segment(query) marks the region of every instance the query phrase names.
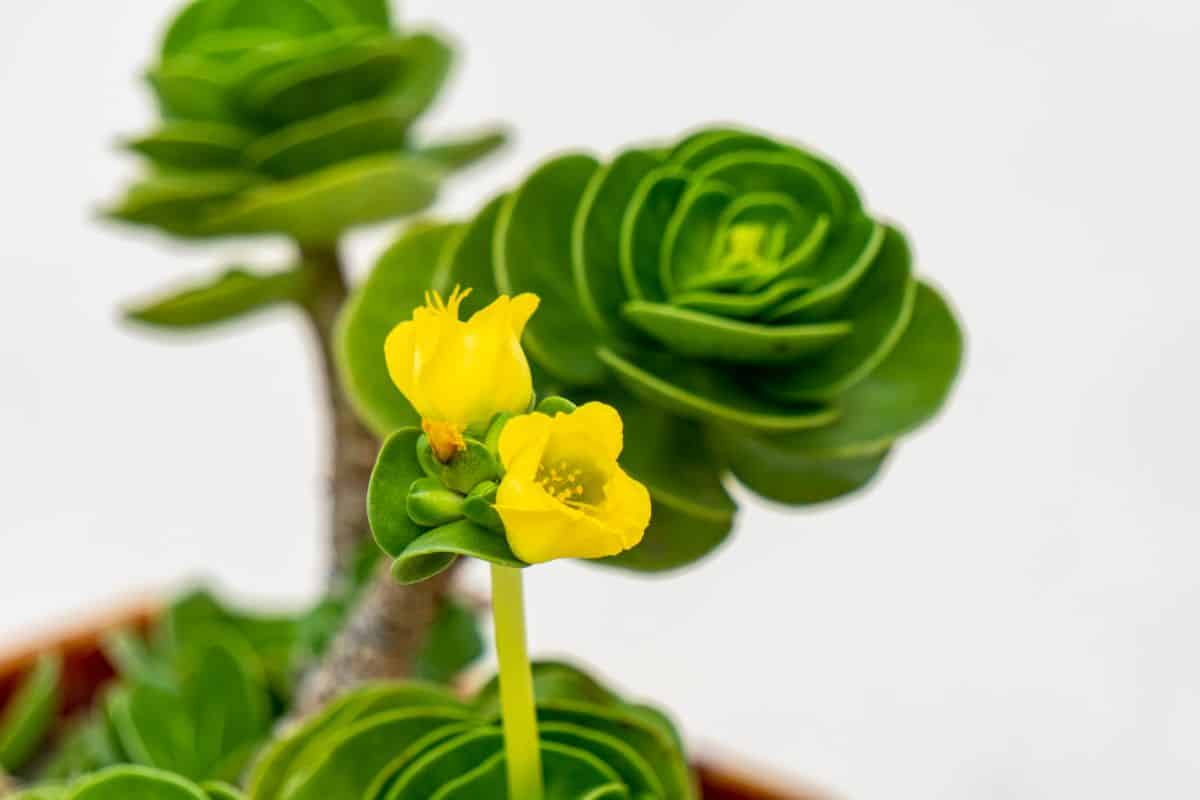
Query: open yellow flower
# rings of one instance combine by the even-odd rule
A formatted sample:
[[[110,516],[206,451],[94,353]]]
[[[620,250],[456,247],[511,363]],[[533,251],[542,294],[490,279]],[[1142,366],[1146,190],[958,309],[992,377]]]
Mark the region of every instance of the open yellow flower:
[[[385,340],[385,358],[391,379],[422,418],[422,425],[438,458],[445,463],[464,446],[462,435],[465,430],[486,425],[499,412],[518,414],[527,411],[533,399],[531,372],[519,340],[527,323],[539,304],[538,296],[526,293],[511,298],[503,295],[465,321],[459,320],[459,307],[470,291],[456,289],[445,302],[437,292],[427,293],[425,305],[414,310],[412,319],[396,326]]]
[[[597,558],[616,554],[639,544],[651,519],[651,503],[647,488],[626,474],[616,462],[623,446],[623,421],[613,407],[592,401],[569,413],[559,413],[552,417],[537,412],[513,418],[505,425],[499,440],[499,454],[506,471],[498,489],[495,506],[503,522],[508,542],[515,555],[531,564],[564,557]]]

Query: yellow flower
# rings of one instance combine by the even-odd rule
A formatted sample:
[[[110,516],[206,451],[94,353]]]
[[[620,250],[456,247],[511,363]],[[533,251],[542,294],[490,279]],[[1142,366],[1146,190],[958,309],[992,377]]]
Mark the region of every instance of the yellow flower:
[[[540,299],[535,295],[501,296],[464,322],[459,319],[459,307],[470,291],[456,288],[445,303],[437,292],[426,294],[426,304],[414,310],[412,319],[395,326],[384,343],[385,357],[391,379],[422,418],[422,425],[438,458],[445,463],[464,446],[462,435],[466,429],[484,426],[499,412],[518,414],[527,411],[534,397],[530,369],[519,340]]]
[[[495,506],[505,526],[507,539],[514,554],[530,564],[564,557],[595,558],[617,554],[640,543],[652,513],[648,489],[625,473],[616,462],[623,446],[623,422],[615,409],[603,403],[590,402],[569,413],[559,413],[552,417],[537,412],[513,418],[504,426],[499,441],[499,454],[506,471],[498,489]]]

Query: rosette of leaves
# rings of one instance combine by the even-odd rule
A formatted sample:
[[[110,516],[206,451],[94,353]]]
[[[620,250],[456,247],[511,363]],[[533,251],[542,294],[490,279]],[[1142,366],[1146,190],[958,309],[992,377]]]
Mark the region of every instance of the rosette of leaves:
[[[162,116],[158,128],[125,144],[148,161],[149,171],[108,214],[116,218],[188,237],[270,233],[287,235],[303,243],[329,244],[350,227],[410,213],[429,205],[445,175],[486,155],[504,140],[498,132],[438,143],[421,143],[412,127],[441,91],[451,63],[451,47],[433,33],[399,31],[392,23],[387,0],[193,0],[168,25],[157,63],[146,75]]]
[[[388,379],[382,352],[389,327],[410,314],[428,288],[472,287],[463,312],[472,314],[500,293],[534,292],[543,298],[522,339],[542,392],[561,391],[576,400],[603,399],[617,407],[626,425],[623,467],[651,490],[655,513],[642,545],[611,560],[635,569],[662,569],[689,563],[719,544],[731,528],[735,506],[722,485],[727,473],[766,499],[788,504],[810,504],[845,495],[869,483],[899,439],[930,419],[944,403],[958,370],[963,340],[953,313],[935,289],[915,276],[910,248],[899,229],[869,214],[853,184],[839,169],[817,155],[758,133],[724,128],[702,130],[670,145],[628,149],[605,163],[584,154],[568,154],[543,163],[513,191],[495,198],[467,223],[416,225],[387,251],[342,316],[339,355],[345,383],[365,420],[380,433],[416,424],[415,415]]]
[[[353,797],[368,800],[446,800],[508,797],[496,685],[494,681],[468,703],[443,689],[429,685],[385,683],[364,686],[343,695],[295,731],[272,744],[255,764],[245,793],[253,800],[322,800]],[[535,664],[534,677],[547,800],[589,800],[629,798],[644,800],[683,800],[697,796],[680,741],[669,720],[650,707],[626,703],[580,671],[560,663]]]

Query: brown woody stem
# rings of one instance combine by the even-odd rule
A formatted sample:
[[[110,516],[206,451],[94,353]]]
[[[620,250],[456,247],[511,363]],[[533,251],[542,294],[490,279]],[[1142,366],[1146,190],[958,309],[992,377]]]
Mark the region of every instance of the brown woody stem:
[[[379,446],[378,440],[358,419],[341,385],[334,357],[334,333],[337,317],[349,294],[347,283],[336,245],[301,247],[301,254],[307,275],[306,292],[301,302],[317,343],[332,427],[330,550],[331,554],[330,589],[342,592],[364,539],[370,536],[366,507],[367,489]],[[449,582],[450,571],[417,585],[401,586],[390,576],[390,561],[385,559],[364,589],[321,662],[303,677],[292,715],[295,719],[312,711],[336,694],[366,680],[409,677]]]

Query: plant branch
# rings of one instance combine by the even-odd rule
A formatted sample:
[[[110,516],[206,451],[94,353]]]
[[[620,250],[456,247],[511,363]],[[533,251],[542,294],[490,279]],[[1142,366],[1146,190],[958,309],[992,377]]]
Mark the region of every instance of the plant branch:
[[[340,692],[366,681],[409,677],[451,580],[453,568],[419,584],[401,585],[391,576],[391,559],[382,559],[370,582],[318,666],[305,676],[298,691],[291,717],[297,719],[307,716]]]
[[[305,246],[300,249],[307,275],[307,293],[301,302],[317,345],[332,431],[330,475],[331,513],[330,528],[331,582],[335,585],[340,576],[348,574],[362,542],[369,533],[365,501],[368,485],[378,448],[378,441],[360,421],[341,387],[334,358],[334,330],[338,315],[348,296],[348,288],[336,244],[322,247]]]
[[[330,484],[331,506],[329,547],[331,552],[330,589],[346,592],[350,575],[364,540],[370,536],[366,508],[367,489],[379,446],[378,440],[360,421],[341,386],[334,356],[334,334],[337,317],[350,292],[336,245],[300,247],[307,277],[301,304],[313,332],[319,355],[332,430]],[[333,696],[360,683],[376,679],[409,677],[450,581],[451,570],[420,584],[408,586],[397,584],[390,574],[390,559],[382,559],[378,569],[360,593],[343,626],[320,661],[303,676],[291,716],[294,720],[313,712]]]

